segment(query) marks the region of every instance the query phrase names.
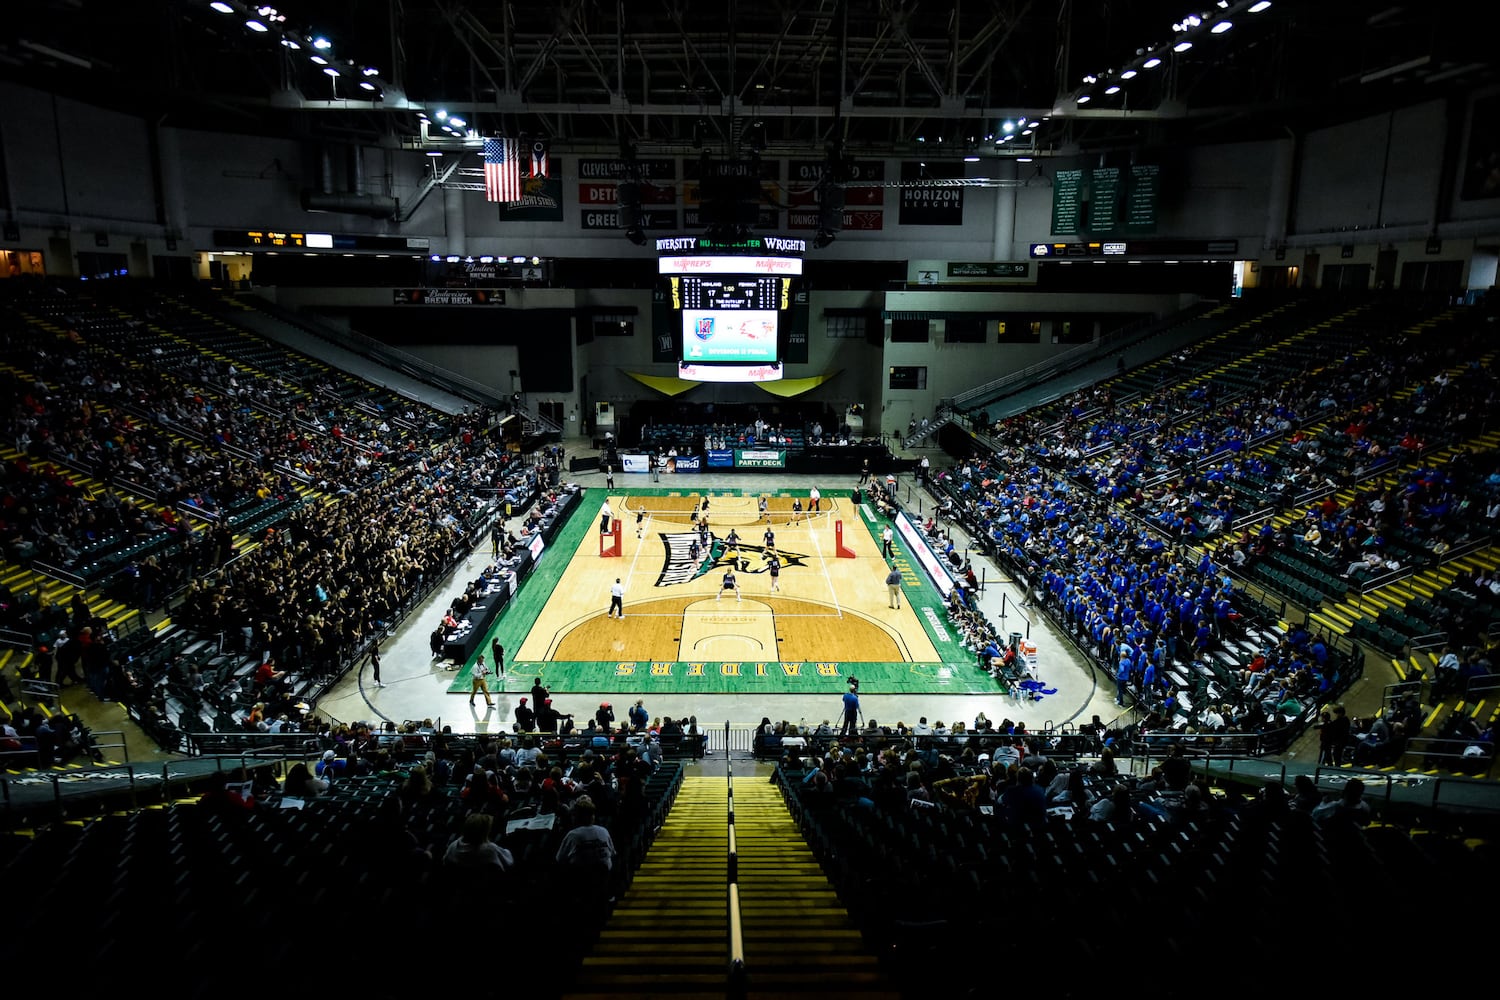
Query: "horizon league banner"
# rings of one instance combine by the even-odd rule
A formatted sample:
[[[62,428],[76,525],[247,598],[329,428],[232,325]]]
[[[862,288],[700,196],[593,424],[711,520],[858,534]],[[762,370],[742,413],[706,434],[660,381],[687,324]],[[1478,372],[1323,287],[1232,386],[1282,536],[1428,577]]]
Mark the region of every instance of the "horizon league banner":
[[[963,224],[964,189],[960,187],[903,187],[900,192],[899,224],[904,225],[931,225],[958,226]],[[901,181],[910,181],[953,178],[964,177],[964,164],[936,162],[925,164],[915,161],[904,161],[901,166]]]
[[[738,468],[785,468],[786,451],[774,449],[735,449],[734,454],[734,465]]]

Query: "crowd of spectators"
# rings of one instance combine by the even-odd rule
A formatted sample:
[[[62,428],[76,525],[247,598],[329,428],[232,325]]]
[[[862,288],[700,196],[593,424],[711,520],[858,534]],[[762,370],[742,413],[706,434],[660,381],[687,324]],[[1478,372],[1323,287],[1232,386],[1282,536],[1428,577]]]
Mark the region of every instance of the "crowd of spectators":
[[[9,557],[48,560],[149,611],[181,589],[173,619],[204,636],[218,637],[220,651],[247,657],[254,673],[220,672],[203,693],[206,704],[229,703],[244,723],[254,703],[295,704],[293,680],[331,677],[373,641],[464,547],[506,486],[537,478],[537,469],[522,469],[484,433],[492,415],[476,410],[451,418],[415,404],[344,403],[344,379],[283,351],[274,367],[300,373],[298,380],[192,350],[156,324],[171,324],[172,305],[162,296],[146,321],[130,319],[82,294],[40,285],[19,289],[4,319],[7,355],[32,381],[17,385],[3,431],[24,455],[5,467],[7,501],[0,530]],[[114,547],[160,539],[163,544],[126,550],[105,578],[86,574],[102,539]],[[174,697],[211,683],[181,668],[158,680],[172,683]],[[252,505],[272,513],[262,521],[240,523],[228,514]],[[77,624],[55,636],[32,634],[65,646],[80,635]],[[39,606],[15,624],[34,628],[49,612]],[[132,353],[171,360],[162,366],[132,364]],[[39,316],[67,332],[59,337],[30,319]]]

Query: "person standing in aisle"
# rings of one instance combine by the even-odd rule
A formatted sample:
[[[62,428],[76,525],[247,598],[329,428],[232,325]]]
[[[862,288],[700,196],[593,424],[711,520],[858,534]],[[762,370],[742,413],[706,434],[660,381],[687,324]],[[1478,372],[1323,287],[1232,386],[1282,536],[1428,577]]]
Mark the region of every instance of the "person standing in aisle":
[[[483,693],[487,707],[494,707],[487,685],[487,680],[490,672],[485,663],[484,655],[480,653],[471,671],[471,692],[469,702],[470,706],[474,705],[475,694]]]
[[[606,486],[607,489],[612,490],[615,488],[614,475],[612,465],[606,464],[605,468]]]
[[[380,688],[386,687],[381,680],[380,670],[381,666],[381,653],[377,642],[372,648],[370,654],[370,664],[372,676],[375,687]]]
[[[866,457],[863,461],[859,483],[858,485],[862,487],[869,483],[871,474],[870,461]]]
[[[893,561],[890,565],[890,571],[885,579],[888,587],[889,596],[888,607],[900,610],[901,606],[901,594],[902,574]]]
[[[504,648],[497,636],[493,636],[491,644],[492,654],[494,661],[494,669],[497,677],[503,678],[505,674],[504,661]]]
[[[608,617],[614,618],[618,612],[618,617],[623,619],[623,601],[624,589],[621,578],[617,578],[611,588],[611,596]]]
[[[860,709],[860,704],[856,687],[852,684],[850,688],[842,697],[842,723],[838,737],[842,740],[855,737],[858,733]]]
[[[882,530],[882,549],[883,557],[889,560],[894,558],[893,539],[893,531],[888,523]]]

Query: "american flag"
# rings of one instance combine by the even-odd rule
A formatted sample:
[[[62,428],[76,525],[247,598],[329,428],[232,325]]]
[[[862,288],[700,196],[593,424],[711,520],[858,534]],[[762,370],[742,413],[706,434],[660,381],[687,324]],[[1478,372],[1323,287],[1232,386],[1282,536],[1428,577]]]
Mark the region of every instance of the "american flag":
[[[520,170],[519,141],[511,138],[489,138],[484,140],[484,171],[486,200],[492,202],[516,202],[522,200],[522,190]]]

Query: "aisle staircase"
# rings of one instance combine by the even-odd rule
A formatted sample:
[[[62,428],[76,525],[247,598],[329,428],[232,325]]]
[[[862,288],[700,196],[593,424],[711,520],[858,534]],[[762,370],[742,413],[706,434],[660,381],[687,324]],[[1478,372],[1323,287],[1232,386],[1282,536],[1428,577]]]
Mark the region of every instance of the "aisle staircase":
[[[763,777],[740,778],[735,785],[736,838],[746,974],[742,990],[732,991],[729,970],[727,783],[724,777],[687,777],[659,835],[582,967],[570,997],[583,998],[653,995],[825,997],[831,994],[896,997],[799,832],[775,787]]]

